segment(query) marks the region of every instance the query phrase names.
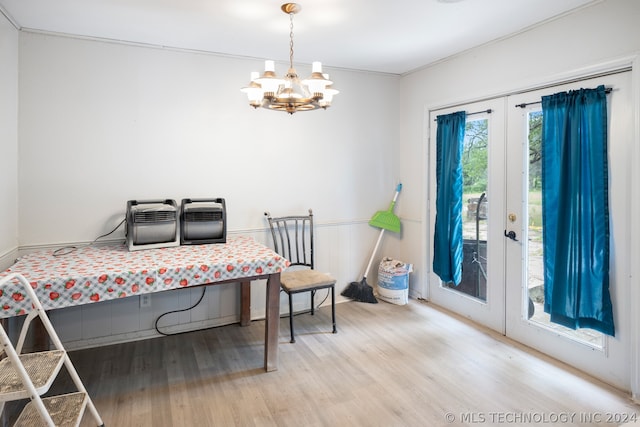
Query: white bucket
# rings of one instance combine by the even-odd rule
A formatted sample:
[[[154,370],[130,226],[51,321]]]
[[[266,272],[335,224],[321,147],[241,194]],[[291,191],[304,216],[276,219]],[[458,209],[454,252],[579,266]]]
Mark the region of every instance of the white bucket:
[[[407,264],[403,262],[389,258],[383,258],[379,265],[378,276],[378,298],[390,303],[400,305],[404,305],[408,303],[409,278],[409,274],[412,270],[412,264]]]

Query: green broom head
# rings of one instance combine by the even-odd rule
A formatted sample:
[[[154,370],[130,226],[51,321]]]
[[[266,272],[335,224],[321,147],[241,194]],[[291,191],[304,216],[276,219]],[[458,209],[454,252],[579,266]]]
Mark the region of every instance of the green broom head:
[[[393,212],[395,201],[391,201],[389,208],[385,211],[380,211],[376,212],[369,222],[369,225],[397,233],[401,232],[401,225],[400,220]]]

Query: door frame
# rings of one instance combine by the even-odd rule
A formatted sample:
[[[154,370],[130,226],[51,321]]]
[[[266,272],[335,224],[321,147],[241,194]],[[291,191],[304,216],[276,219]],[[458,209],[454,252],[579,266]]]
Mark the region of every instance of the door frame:
[[[630,307],[627,303],[632,283],[625,280],[631,264],[624,238],[633,221],[627,204],[633,185],[624,182],[633,168],[628,159],[633,146],[632,138],[627,132],[628,117],[632,114],[624,114],[632,103],[630,72],[622,70],[612,70],[610,74],[520,94],[509,96],[507,115],[509,124],[507,153],[511,160],[506,181],[509,188],[507,196],[507,208],[521,218],[513,226],[524,239],[526,232],[524,194],[528,189],[523,169],[528,153],[522,151],[526,146],[526,130],[528,111],[542,109],[539,105],[522,108],[515,106],[539,101],[542,96],[583,87],[595,87],[601,84],[613,87],[614,91],[607,96],[608,114],[609,197],[611,232],[611,259],[610,264],[611,294],[616,322],[616,338],[603,335],[603,346],[599,347],[572,339],[561,333],[531,321],[522,315],[525,298],[524,292],[528,290],[525,255],[521,242],[509,242],[506,261],[507,273],[507,336],[574,366],[621,388],[630,388],[630,374],[629,347],[632,341],[630,334]]]
[[[487,266],[487,298],[486,302],[469,296],[448,288],[442,288],[440,279],[433,272],[431,266],[427,271],[428,278],[427,282],[429,301],[461,314],[500,333],[505,334],[505,308],[504,270],[503,265],[505,245],[502,236],[504,204],[504,189],[503,178],[505,169],[504,158],[506,136],[505,131],[505,99],[501,97],[454,106],[430,111],[428,116],[430,141],[427,147],[429,166],[435,161],[436,142],[435,137],[437,127],[434,121],[437,115],[463,110],[468,113],[482,112],[489,121],[490,152],[489,157],[489,169],[494,168],[496,172],[488,176],[488,218],[492,222],[488,223]],[[435,168],[428,167],[427,194],[428,214],[427,218],[428,236],[433,236],[435,219]],[[433,259],[431,248],[428,248],[428,263]],[[428,239],[429,245],[433,245],[433,239]],[[485,113],[488,109],[492,113]]]
[[[640,404],[640,310],[630,310],[630,331],[632,339],[630,343],[630,380],[632,397],[635,402]],[[633,133],[632,138],[634,147],[631,160],[633,164],[640,165],[640,55],[634,55],[629,62],[632,68],[631,94],[633,101]],[[636,185],[631,194],[631,212],[640,212],[640,185]],[[633,261],[630,265],[629,278],[629,283],[640,281],[640,263]],[[630,286],[630,302],[633,307],[640,308],[640,286]],[[640,260],[640,239],[632,239],[630,247],[630,256],[632,260]],[[640,221],[632,222],[630,233],[634,236],[640,236]],[[636,183],[640,182],[640,167],[632,168],[632,180]]]

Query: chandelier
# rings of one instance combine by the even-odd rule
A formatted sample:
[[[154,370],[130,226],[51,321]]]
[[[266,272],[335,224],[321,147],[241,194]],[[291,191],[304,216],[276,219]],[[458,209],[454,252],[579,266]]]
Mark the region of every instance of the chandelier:
[[[276,75],[274,61],[266,59],[264,72],[261,76],[258,72],[251,72],[251,80],[248,86],[241,89],[248,97],[249,105],[255,108],[261,107],[277,111],[284,111],[290,114],[300,111],[309,111],[321,108],[325,109],[330,106],[333,96],[340,92],[332,87],[332,82],[327,74],[322,74],[322,66],[320,62],[312,62],[312,74],[304,80],[300,80],[293,65],[293,15],[301,11],[301,6],[295,3],[286,3],[281,6],[281,10],[290,16],[290,65],[287,73],[282,79]]]

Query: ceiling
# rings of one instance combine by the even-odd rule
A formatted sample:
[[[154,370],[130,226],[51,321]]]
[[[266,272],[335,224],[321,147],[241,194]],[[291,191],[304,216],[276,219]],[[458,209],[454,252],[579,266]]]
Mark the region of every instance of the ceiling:
[[[321,61],[325,66],[397,74],[406,73],[468,49],[502,38],[599,0],[298,0],[303,10],[294,16],[294,63],[309,64],[313,61]],[[216,53],[220,54],[289,62],[289,17],[280,10],[281,0],[0,0],[0,11],[20,29],[48,32]]]

